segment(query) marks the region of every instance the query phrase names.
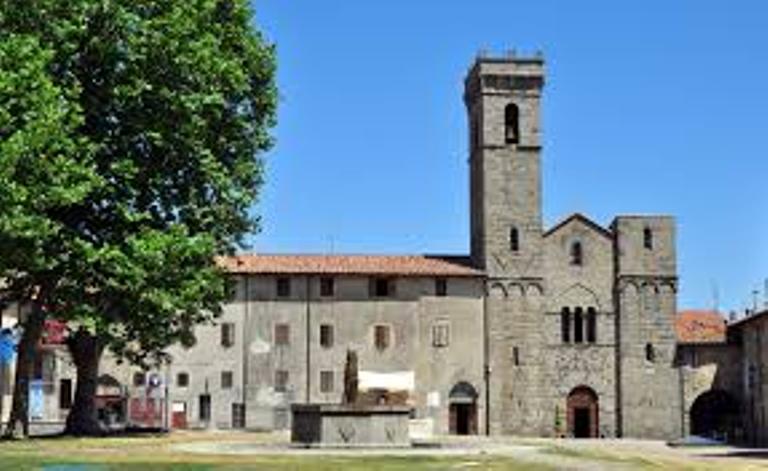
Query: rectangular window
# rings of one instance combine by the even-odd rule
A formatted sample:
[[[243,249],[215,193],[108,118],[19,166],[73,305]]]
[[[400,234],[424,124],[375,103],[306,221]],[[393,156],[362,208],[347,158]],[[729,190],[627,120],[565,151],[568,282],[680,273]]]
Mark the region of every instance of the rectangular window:
[[[177,374],[176,384],[178,388],[184,388],[188,387],[189,381],[189,377],[188,373],[184,372],[181,372]]]
[[[584,339],[583,338],[583,314],[581,308],[576,308],[574,315],[574,343],[582,343]]]
[[[240,429],[245,428],[245,419],[246,409],[244,403],[232,403],[232,427],[236,429]]]
[[[280,277],[282,278],[277,278],[276,283],[277,297],[289,297],[291,289],[290,278],[284,277]]]
[[[320,324],[320,345],[324,348],[329,348],[333,347],[334,343],[334,332],[333,325],[327,324]]]
[[[390,344],[390,327],[387,325],[376,325],[374,328],[374,344],[376,349],[380,350],[384,350],[388,348]]]
[[[221,345],[224,347],[232,347],[235,342],[235,323],[221,323]]]
[[[596,343],[596,325],[597,319],[596,312],[594,308],[588,308],[587,313],[587,333],[586,335],[588,343]]]
[[[447,279],[443,278],[439,278],[435,279],[435,295],[439,297],[443,297],[447,295]]]
[[[202,422],[209,422],[211,418],[211,397],[209,394],[199,395],[199,420]]]
[[[519,366],[520,364],[519,348],[516,346],[514,347],[513,348],[513,363],[515,366]]]
[[[444,321],[436,323],[432,326],[432,343],[433,347],[445,347],[449,345],[450,339],[450,328],[448,323]]]
[[[221,388],[224,389],[231,389],[233,385],[233,375],[232,371],[222,371],[221,374]]]
[[[570,343],[570,312],[568,308],[564,308],[561,312],[561,338],[563,343]]]
[[[288,387],[289,377],[289,372],[286,370],[276,370],[275,375],[274,390],[277,392],[286,392]]]
[[[330,277],[320,277],[320,296],[325,297],[329,297],[334,296],[334,278]]]
[[[389,297],[394,296],[395,288],[395,280],[390,278],[380,277],[371,279],[370,289],[372,297]]]
[[[290,344],[290,326],[287,324],[275,324],[275,333],[274,335],[275,345],[280,346],[286,346]]]
[[[59,409],[71,409],[73,400],[72,393],[72,379],[61,379],[59,383]]]
[[[135,372],[133,375],[133,386],[136,387],[141,387],[145,386],[146,382],[146,376],[144,372]]]
[[[334,388],[334,371],[320,371],[320,392],[324,393],[328,393],[333,392]]]

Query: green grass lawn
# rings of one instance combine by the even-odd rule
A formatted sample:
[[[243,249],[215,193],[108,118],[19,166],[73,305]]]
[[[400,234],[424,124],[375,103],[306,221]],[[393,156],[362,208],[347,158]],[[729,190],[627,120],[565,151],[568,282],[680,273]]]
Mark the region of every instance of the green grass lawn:
[[[401,471],[462,469],[473,470],[523,470],[546,469],[539,464],[521,463],[508,458],[484,456],[453,457],[395,456],[347,456],[343,457],[298,455],[210,455],[176,452],[168,446],[185,440],[175,437],[159,437],[80,439],[62,438],[40,439],[15,442],[0,442],[0,470],[91,471],[135,471],[270,470],[298,470],[325,471],[344,470],[355,471],[372,470]],[[216,438],[208,436],[209,441]]]

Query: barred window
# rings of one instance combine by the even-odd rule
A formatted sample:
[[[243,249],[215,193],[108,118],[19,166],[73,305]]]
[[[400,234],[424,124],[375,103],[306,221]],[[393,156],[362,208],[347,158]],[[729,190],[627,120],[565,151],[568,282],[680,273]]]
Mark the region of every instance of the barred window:
[[[320,371],[320,392],[329,393],[334,391],[334,371]]]
[[[235,324],[230,322],[226,322],[221,324],[221,345],[228,348],[233,346],[235,342]]]
[[[450,326],[448,322],[444,321],[436,322],[432,327],[432,343],[433,347],[447,347],[450,342]]]
[[[288,387],[289,377],[289,372],[286,370],[276,370],[275,375],[274,390],[278,392],[286,392]]]
[[[320,345],[325,348],[329,348],[333,347],[334,343],[334,330],[333,325],[329,324],[320,324]]]

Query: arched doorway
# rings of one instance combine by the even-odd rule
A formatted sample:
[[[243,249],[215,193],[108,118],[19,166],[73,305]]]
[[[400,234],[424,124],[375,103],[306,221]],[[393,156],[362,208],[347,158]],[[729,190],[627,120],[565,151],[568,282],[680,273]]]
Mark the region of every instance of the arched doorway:
[[[567,417],[568,431],[571,436],[577,438],[598,438],[599,415],[598,398],[596,393],[590,388],[586,386],[580,386],[573,389],[570,393],[567,400]]]
[[[451,434],[464,435],[477,434],[477,399],[478,395],[475,389],[470,383],[462,381],[456,384],[449,393],[449,430]]]
[[[698,396],[691,407],[690,412],[690,430],[692,435],[722,439],[732,438],[740,417],[738,403],[730,394],[721,390],[709,390]]]

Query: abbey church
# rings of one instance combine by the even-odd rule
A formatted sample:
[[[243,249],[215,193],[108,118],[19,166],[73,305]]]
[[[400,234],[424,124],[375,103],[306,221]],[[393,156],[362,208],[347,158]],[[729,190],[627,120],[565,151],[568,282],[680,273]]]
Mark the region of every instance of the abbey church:
[[[231,403],[243,403],[245,427],[285,428],[291,402],[336,402],[341,394],[344,359],[347,349],[358,351],[361,371],[403,378],[410,389],[414,417],[435,433],[475,433],[601,437],[629,436],[663,438],[680,437],[682,427],[678,376],[675,367],[676,261],[674,220],[665,216],[619,216],[606,228],[577,213],[549,229],[542,225],[540,109],[545,80],[544,62],[539,57],[489,58],[478,58],[466,76],[464,99],[468,113],[470,152],[471,253],[465,256],[241,255],[224,261],[229,271],[240,280],[237,298],[227,308],[224,322],[233,333],[232,345],[222,349],[218,332],[200,329],[198,347],[174,354],[173,370],[190,374],[186,391],[173,390],[191,422],[201,419],[199,396],[209,393],[213,411],[202,415],[214,421],[230,422]],[[230,365],[235,386],[220,393],[217,369]]]
[[[104,404],[114,399],[119,420],[179,428],[240,428],[270,430],[289,427],[291,403],[340,402],[346,352],[354,350],[359,358],[360,387],[375,391],[395,390],[406,394],[414,429],[426,434],[512,434],[525,436],[678,438],[691,432],[691,412],[696,396],[713,385],[713,374],[691,386],[699,362],[684,369],[676,303],[677,279],[674,218],[667,216],[617,216],[608,227],[577,213],[548,228],[542,223],[541,106],[546,74],[542,57],[482,57],[476,58],[465,79],[464,98],[468,115],[471,253],[459,255],[340,255],[244,254],[220,260],[236,282],[236,292],[216,325],[196,327],[196,345],[171,349],[171,364],[150,373],[126,366],[104,365]],[[72,387],[65,361],[52,361],[52,392],[42,413],[63,416]],[[711,342],[691,341],[688,350],[726,344],[725,335]]]

